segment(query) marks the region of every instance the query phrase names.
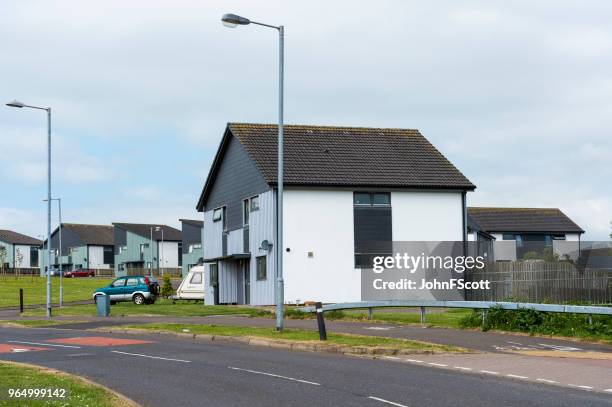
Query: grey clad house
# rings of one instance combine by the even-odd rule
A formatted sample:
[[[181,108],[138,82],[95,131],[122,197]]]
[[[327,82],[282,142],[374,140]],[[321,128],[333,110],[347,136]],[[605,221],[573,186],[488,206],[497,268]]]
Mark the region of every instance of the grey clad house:
[[[179,274],[182,257],[182,236],[181,231],[167,225],[153,224],[113,223],[114,227],[115,253],[115,266],[117,275],[125,275],[131,272],[142,274],[149,270],[156,273],[162,269],[172,274]]]
[[[361,271],[368,255],[364,242],[419,241],[467,241],[466,193],[476,187],[417,130],[323,126],[286,125],[285,142],[283,265],[286,303],[295,303],[314,300],[326,302],[361,300]],[[203,214],[203,257],[207,282],[205,297],[206,304],[273,304],[275,271],[274,250],[278,126],[270,124],[228,123],[196,207]]]
[[[23,269],[39,267],[39,262],[40,256],[39,251],[42,241],[13,231],[0,229],[0,269],[7,268],[23,268]]]
[[[61,262],[63,271],[79,269],[112,269],[114,266],[114,244],[113,227],[109,225],[101,225],[66,223],[62,223],[59,227],[54,230],[51,235],[52,263],[52,268],[58,270]],[[41,272],[45,272],[47,265],[47,257],[45,252],[41,257]],[[62,233],[62,241],[61,254],[59,251],[60,226]],[[47,244],[46,239],[43,244],[44,251],[46,250]]]
[[[184,276],[189,272],[190,268],[203,262],[202,236],[203,230],[203,221],[199,220],[183,219],[179,219],[182,225],[182,275]]]
[[[468,207],[468,215],[482,236],[486,236],[494,240],[495,260],[514,260],[521,259],[528,252],[542,253],[546,247],[552,248],[555,253],[561,255],[573,252],[577,252],[582,234],[584,230],[558,208],[519,208],[497,207]]]

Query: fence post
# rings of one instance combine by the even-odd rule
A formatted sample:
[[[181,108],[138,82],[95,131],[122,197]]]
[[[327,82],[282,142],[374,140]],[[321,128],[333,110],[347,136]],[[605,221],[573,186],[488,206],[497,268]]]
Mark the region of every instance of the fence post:
[[[426,308],[422,306],[420,308],[420,320],[421,324],[424,324],[426,320]]]
[[[321,302],[316,302],[315,304],[317,320],[320,339],[322,341],[323,341],[327,340],[325,324],[323,313],[322,305]]]
[[[593,325],[593,323],[592,314],[588,314],[588,321],[589,325]]]
[[[482,316],[482,325],[484,326],[486,323],[487,314],[488,310],[487,309],[483,309]]]
[[[373,318],[373,308],[368,308],[368,320],[372,320]]]
[[[20,309],[20,313],[23,313],[24,311],[23,291],[23,290],[21,287],[19,290],[19,295]]]

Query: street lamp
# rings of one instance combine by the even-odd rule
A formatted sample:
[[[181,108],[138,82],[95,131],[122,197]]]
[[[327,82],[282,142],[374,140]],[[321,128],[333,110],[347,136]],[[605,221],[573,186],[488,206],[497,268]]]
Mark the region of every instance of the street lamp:
[[[14,99],[13,101],[6,104],[7,106],[17,108],[28,108],[47,111],[47,150],[48,155],[47,170],[47,178],[48,183],[47,188],[47,287],[46,298],[47,316],[49,319],[52,315],[51,302],[51,246],[50,242],[51,240],[51,107],[46,108],[42,107],[27,105]]]
[[[278,135],[277,196],[276,225],[276,263],[276,279],[275,290],[276,312],[276,329],[282,332],[284,321],[284,297],[283,260],[283,178],[284,156],[283,158],[284,144],[283,113],[284,103],[284,26],[275,26],[253,21],[243,17],[233,14],[225,14],[222,18],[223,25],[227,27],[234,28],[239,25],[244,25],[253,24],[276,29],[279,34],[279,78]]]
[[[62,217],[61,202],[61,198],[52,198],[51,201],[58,201],[59,219],[59,306],[62,307],[63,305],[63,286],[62,282],[63,276],[63,271],[62,248]],[[46,199],[42,201],[46,201]]]

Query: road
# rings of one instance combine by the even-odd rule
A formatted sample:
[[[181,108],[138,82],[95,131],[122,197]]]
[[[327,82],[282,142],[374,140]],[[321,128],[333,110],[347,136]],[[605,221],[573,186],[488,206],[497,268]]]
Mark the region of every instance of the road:
[[[475,406],[612,406],[612,395],[535,383],[483,374],[471,374],[426,366],[422,364],[400,363],[389,360],[376,360],[321,353],[295,352],[222,342],[205,342],[168,336],[103,334],[77,330],[0,328],[0,359],[19,361],[51,367],[87,377],[122,393],[145,406],[337,406]],[[129,340],[131,344],[110,343],[123,338]]]

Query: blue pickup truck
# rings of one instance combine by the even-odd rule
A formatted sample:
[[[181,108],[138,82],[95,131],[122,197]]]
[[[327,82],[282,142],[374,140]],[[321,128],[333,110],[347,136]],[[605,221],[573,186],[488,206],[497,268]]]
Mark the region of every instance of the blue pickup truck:
[[[106,287],[99,288],[94,291],[93,298],[95,303],[96,296],[106,295],[110,296],[110,303],[133,301],[135,305],[149,304],[153,304],[159,292],[159,285],[156,280],[151,277],[145,276],[125,276],[116,279]]]

